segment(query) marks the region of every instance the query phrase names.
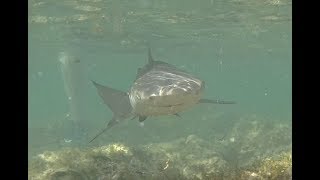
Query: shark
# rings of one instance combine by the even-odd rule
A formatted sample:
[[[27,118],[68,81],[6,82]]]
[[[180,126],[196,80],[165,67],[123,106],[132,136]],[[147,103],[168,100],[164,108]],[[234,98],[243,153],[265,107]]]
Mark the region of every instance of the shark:
[[[205,87],[205,82],[197,77],[168,63],[162,61],[158,61],[154,59],[151,52],[151,48],[148,48],[148,63],[142,67],[138,68],[136,77],[129,91],[126,92],[102,85],[92,80],[92,82],[96,88],[98,93],[104,102],[109,108],[113,114],[112,118],[104,129],[94,137],[91,139],[90,143],[107,130],[123,120],[131,118],[132,119],[138,118],[138,122],[142,123],[149,117],[171,115],[175,115],[180,117],[179,113],[187,110],[200,103],[225,104],[235,104],[235,101],[227,101],[202,98]]]

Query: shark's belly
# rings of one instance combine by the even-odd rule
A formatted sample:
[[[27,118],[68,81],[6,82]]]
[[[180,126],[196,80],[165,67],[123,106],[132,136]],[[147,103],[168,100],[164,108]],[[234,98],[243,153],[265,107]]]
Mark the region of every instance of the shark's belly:
[[[141,116],[151,116],[170,115],[175,114],[185,110],[197,104],[201,96],[201,94],[195,94],[197,95],[192,94],[194,95],[179,95],[159,96],[155,96],[151,98],[147,99],[140,99],[131,97],[130,99],[132,99],[131,103],[133,110],[134,114]]]

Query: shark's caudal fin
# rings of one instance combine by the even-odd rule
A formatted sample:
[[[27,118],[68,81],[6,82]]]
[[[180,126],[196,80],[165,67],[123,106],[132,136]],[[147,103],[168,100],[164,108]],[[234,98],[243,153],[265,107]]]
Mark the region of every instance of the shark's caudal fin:
[[[113,117],[112,118],[105,129],[95,136],[90,142],[91,142],[104,132],[112,127],[120,121],[125,119],[131,116],[132,107],[131,106],[129,97],[127,93],[105,86],[99,84],[94,81],[92,81],[95,86],[97,89],[98,93],[105,103],[113,113]]]
[[[201,99],[200,98],[199,103],[205,103],[220,104],[235,104],[237,103],[233,101],[229,101],[217,100],[205,99]]]

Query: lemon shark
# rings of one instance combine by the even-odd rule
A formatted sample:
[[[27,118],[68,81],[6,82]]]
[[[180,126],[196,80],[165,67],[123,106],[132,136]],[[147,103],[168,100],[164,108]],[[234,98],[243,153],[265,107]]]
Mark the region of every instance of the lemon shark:
[[[197,77],[172,65],[162,61],[156,61],[152,56],[150,48],[148,49],[148,63],[141,68],[138,68],[136,77],[129,91],[125,92],[102,85],[94,81],[92,81],[97,89],[98,93],[105,103],[113,113],[113,116],[105,128],[90,141],[91,142],[104,132],[119,122],[131,117],[133,119],[138,118],[139,122],[141,123],[147,119],[147,117],[168,115],[174,115],[179,116],[179,113],[186,110],[199,103],[228,104],[234,104],[235,102],[231,101],[227,101],[207,99],[202,98],[205,86],[205,83]]]

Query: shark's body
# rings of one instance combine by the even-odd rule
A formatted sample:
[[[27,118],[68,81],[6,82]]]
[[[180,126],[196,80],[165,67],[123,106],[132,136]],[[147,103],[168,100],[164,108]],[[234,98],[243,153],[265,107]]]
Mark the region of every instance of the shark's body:
[[[198,78],[186,72],[182,71],[167,63],[153,60],[149,49],[149,57],[148,64],[138,70],[137,78],[131,88],[129,95],[130,103],[133,109],[134,115],[138,116],[140,121],[144,120],[146,117],[150,116],[171,115],[176,114],[198,103],[203,92],[204,86],[204,82]]]
[[[99,94],[114,114],[112,119],[104,130],[92,139],[90,142],[118,122],[124,119],[131,117],[135,118],[139,116],[139,121],[142,122],[148,117],[152,116],[171,115],[179,115],[177,114],[199,103],[233,104],[233,102],[222,101],[205,99],[201,99],[204,88],[204,82],[195,76],[179,69],[174,66],[162,61],[155,61],[153,58],[149,49],[148,63],[143,67],[138,69],[136,78],[129,92],[128,93],[113,89],[99,84],[95,82],[92,83],[97,87]]]

